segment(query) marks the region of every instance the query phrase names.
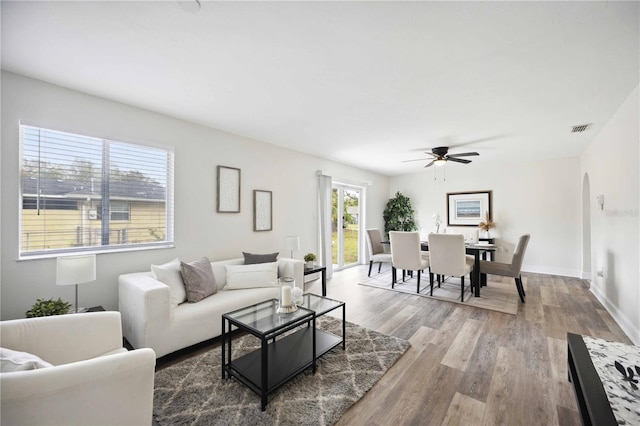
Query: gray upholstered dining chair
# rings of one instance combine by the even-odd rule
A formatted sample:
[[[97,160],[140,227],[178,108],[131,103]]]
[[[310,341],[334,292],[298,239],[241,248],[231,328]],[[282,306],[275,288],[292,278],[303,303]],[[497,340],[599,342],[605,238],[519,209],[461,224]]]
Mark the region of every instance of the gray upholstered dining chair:
[[[433,295],[433,274],[448,276],[459,277],[461,280],[461,301],[464,301],[464,276],[469,274],[471,282],[471,272],[473,268],[474,260],[466,255],[464,236],[461,234],[435,234],[431,233],[429,237],[430,269],[430,275],[431,295]]]
[[[366,234],[370,258],[368,277],[371,273],[372,267],[374,262],[378,262],[378,274],[381,270],[382,263],[392,263],[392,258],[391,253],[386,253],[383,246],[382,241],[382,235],[380,230],[376,228],[377,229],[367,229]]]
[[[409,232],[391,231],[389,234],[390,238],[392,257],[392,288],[394,288],[397,276],[397,269],[403,270],[403,280],[406,271],[417,271],[417,293],[420,293],[420,288],[421,272],[429,267],[429,260],[422,257],[419,232]]]
[[[522,282],[521,270],[524,254],[530,238],[529,233],[521,236],[514,251],[511,264],[491,261],[480,261],[480,274],[488,274],[497,275],[514,278],[517,290],[521,300],[524,304],[526,296]]]

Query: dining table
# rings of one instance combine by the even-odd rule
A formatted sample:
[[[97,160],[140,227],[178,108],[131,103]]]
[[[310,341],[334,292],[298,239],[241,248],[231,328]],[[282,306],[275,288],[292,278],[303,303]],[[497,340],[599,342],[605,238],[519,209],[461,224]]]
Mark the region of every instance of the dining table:
[[[486,285],[486,275],[480,273],[480,260],[487,260],[487,253],[493,253],[496,249],[496,245],[483,242],[477,243],[465,243],[465,248],[466,254],[474,256],[474,266],[471,278],[471,283],[474,297],[480,297],[480,287]],[[421,241],[421,250],[428,251],[428,241]]]
[[[474,297],[480,297],[480,290],[481,286],[486,286],[486,275],[480,273],[480,260],[487,260],[487,254],[495,252],[497,247],[495,244],[485,242],[471,243],[465,242],[465,248],[466,254],[474,256],[474,266],[471,278],[471,284]],[[429,251],[428,241],[421,241],[421,251]],[[382,244],[390,244],[390,240],[381,241]]]

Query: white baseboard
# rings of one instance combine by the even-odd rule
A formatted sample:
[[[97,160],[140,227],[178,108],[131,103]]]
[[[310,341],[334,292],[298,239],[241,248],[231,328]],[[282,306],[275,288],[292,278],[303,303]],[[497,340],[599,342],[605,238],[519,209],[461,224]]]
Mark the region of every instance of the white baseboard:
[[[592,278],[592,273],[590,272],[585,272],[583,271],[581,275],[581,278],[587,280],[591,280]]]
[[[630,338],[634,345],[640,345],[640,330],[607,298],[605,294],[600,291],[599,289],[592,285],[589,289],[605,308],[621,328],[627,335]]]
[[[562,268],[554,268],[542,266],[530,265],[523,265],[521,269],[522,272],[540,273],[541,274],[554,275],[570,277],[581,278],[581,271],[577,270]]]

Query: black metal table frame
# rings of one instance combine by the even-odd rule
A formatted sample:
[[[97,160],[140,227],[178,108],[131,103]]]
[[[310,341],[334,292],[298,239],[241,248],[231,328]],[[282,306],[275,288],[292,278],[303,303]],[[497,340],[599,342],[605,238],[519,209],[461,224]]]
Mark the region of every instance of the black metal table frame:
[[[298,308],[308,311],[306,315],[293,321],[287,322],[280,326],[265,333],[223,314],[222,319],[222,379],[226,377],[225,372],[236,378],[255,392],[261,396],[261,410],[265,411],[267,403],[267,395],[310,366],[314,375],[316,371],[316,331],[316,319],[315,312],[304,308]],[[312,323],[312,350],[309,362],[300,367],[291,371],[286,377],[270,387],[268,386],[269,360],[268,354],[269,350],[269,340],[273,340],[274,345],[276,337],[302,325]],[[261,340],[260,357],[261,372],[260,377],[260,384],[255,383],[241,372],[234,368],[232,362],[232,325],[256,337]],[[273,306],[277,305],[277,300],[272,298]],[[228,322],[228,332],[224,321]]]
[[[316,318],[326,314],[338,308],[342,307],[342,349],[345,350],[346,348],[346,306],[345,302],[339,301],[335,299],[328,298],[323,295],[323,298],[338,303],[336,306],[318,313],[319,312],[314,311],[316,315]],[[336,346],[333,346],[324,351],[320,354],[318,354],[318,357],[322,356],[330,350]],[[305,298],[308,294],[303,295]]]
[[[326,266],[315,266],[312,268],[307,268],[306,266],[304,267],[303,276],[305,276],[320,272],[321,274],[322,296],[326,296],[327,292],[326,285]]]
[[[325,354],[338,345],[341,341],[343,350],[346,350],[346,303],[337,300],[324,298],[339,303],[336,306],[318,313],[310,309],[301,306],[298,308],[309,312],[308,314],[293,321],[287,322],[281,326],[264,333],[227,315],[233,312],[222,315],[222,379],[226,378],[226,372],[231,377],[235,377],[261,397],[261,411],[266,409],[268,394],[272,392],[312,365],[312,373],[315,374],[317,366],[316,362],[318,358]],[[277,337],[304,324],[307,323],[307,335],[310,331],[312,344],[311,360],[296,368],[291,369],[287,374],[278,381],[269,386],[269,340],[272,340],[271,348],[275,347]],[[256,383],[232,365],[232,330],[233,326],[260,339],[261,343],[260,354],[260,384]],[[330,333],[324,332],[316,329],[316,318],[325,314],[342,306],[342,335],[340,339]],[[322,351],[318,352],[318,339],[322,339]],[[300,330],[286,337],[287,338],[306,331]],[[271,299],[274,308],[277,303],[277,299]],[[255,354],[257,350],[246,355]],[[308,297],[307,293],[302,297]],[[308,326],[312,322],[312,327]]]

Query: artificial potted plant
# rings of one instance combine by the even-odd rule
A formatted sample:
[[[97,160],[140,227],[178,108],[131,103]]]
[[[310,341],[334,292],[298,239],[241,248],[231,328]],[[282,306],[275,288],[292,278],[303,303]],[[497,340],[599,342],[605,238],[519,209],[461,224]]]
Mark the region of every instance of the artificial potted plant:
[[[25,314],[27,318],[40,317],[46,316],[67,314],[72,305],[70,303],[63,301],[60,297],[56,300],[52,299],[46,300],[38,298],[35,304]]]
[[[404,195],[398,191],[394,198],[390,198],[383,213],[383,218],[385,222],[385,234],[388,235],[389,231],[413,231],[417,230],[414,217],[414,211],[409,197]]]
[[[304,255],[304,258],[303,258],[306,263],[306,267],[309,268],[313,268],[314,264],[314,263],[317,259],[316,255],[312,253],[308,253]]]

